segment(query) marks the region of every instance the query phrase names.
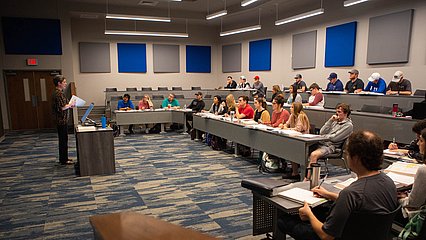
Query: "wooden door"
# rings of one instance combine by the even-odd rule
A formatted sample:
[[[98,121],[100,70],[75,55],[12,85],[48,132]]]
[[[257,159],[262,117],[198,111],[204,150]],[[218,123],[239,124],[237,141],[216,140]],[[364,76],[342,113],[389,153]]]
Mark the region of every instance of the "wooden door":
[[[53,128],[54,125],[51,107],[52,97],[52,92],[54,91],[53,78],[50,71],[5,71],[7,90],[8,102],[10,117],[10,127],[12,130],[35,129]]]

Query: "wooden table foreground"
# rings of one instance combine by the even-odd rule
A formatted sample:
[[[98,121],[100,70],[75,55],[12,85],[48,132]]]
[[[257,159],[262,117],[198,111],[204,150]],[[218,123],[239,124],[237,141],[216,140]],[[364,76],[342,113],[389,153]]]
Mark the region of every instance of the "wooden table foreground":
[[[117,213],[98,215],[90,217],[90,222],[94,231],[95,239],[108,240],[146,240],[157,239],[166,240],[170,239],[179,240],[203,240],[218,239],[191,229],[187,229],[177,225],[142,214],[134,212],[123,212],[121,213]]]

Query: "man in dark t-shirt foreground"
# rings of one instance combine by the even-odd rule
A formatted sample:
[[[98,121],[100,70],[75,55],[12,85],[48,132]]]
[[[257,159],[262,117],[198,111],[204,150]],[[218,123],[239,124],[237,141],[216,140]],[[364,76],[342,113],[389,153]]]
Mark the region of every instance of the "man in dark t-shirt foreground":
[[[383,162],[383,140],[373,132],[365,131],[359,131],[350,135],[346,149],[348,155],[347,159],[350,169],[357,174],[358,179],[343,190],[338,194],[329,191],[322,187],[316,187],[312,189],[314,194],[321,196],[334,202],[330,212],[324,219],[318,219],[313,212],[307,203],[299,210],[299,215],[290,215],[282,213],[278,221],[278,225],[280,230],[296,239],[328,239],[341,238],[349,218],[356,212],[375,214],[387,214],[392,212],[397,209],[398,205],[396,188],[392,180],[385,174],[379,171],[381,163]],[[372,233],[365,233],[367,236]]]

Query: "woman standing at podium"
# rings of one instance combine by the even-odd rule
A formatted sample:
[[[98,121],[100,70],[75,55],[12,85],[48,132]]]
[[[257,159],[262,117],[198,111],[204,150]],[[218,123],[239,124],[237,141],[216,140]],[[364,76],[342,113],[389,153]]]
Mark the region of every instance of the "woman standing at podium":
[[[67,81],[63,75],[57,75],[53,78],[53,82],[55,86],[55,91],[52,95],[52,108],[58,133],[59,145],[59,161],[62,165],[66,165],[73,164],[72,160],[68,159],[68,134],[67,130],[68,116],[68,109],[75,107],[75,102],[69,103],[65,96],[64,97],[63,91],[67,85]]]

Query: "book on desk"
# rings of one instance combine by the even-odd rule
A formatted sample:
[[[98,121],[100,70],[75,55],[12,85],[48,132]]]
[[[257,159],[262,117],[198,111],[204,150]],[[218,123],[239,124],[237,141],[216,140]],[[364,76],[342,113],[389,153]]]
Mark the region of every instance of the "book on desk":
[[[297,203],[304,204],[304,202],[308,203],[310,207],[315,207],[320,205],[328,201],[328,200],[322,197],[316,197],[312,191],[296,187],[280,192],[277,196],[284,198],[288,200],[293,201]]]

